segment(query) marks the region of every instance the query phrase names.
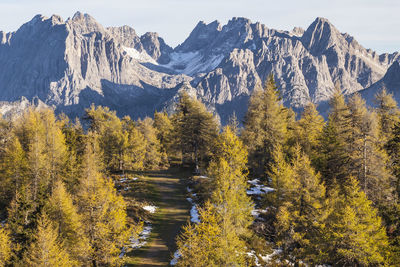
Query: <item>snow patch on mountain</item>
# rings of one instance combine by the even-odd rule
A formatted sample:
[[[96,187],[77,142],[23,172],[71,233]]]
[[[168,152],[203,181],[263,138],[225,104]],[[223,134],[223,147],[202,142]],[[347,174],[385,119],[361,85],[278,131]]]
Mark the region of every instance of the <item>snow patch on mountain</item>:
[[[144,51],[140,52],[134,48],[122,46],[123,50],[125,51],[127,55],[136,60],[142,63],[151,63],[155,65],[158,65],[158,63],[149,55]]]

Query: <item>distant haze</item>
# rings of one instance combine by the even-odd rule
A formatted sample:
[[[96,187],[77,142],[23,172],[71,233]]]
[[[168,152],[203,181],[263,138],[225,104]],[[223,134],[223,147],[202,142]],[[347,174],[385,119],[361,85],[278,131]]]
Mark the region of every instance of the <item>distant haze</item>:
[[[288,30],[296,26],[305,28],[317,17],[326,17],[342,32],[347,32],[356,38],[364,47],[373,49],[380,53],[400,51],[400,21],[398,15],[400,11],[400,0],[340,0],[334,1],[308,0],[304,1],[292,0],[248,0],[244,1],[234,0],[126,0],[115,0],[111,1],[101,0],[0,0],[0,30],[7,31],[15,31],[24,23],[37,14],[42,14],[46,16],[57,14],[66,19],[71,16],[77,11],[88,13],[105,26],[116,26],[127,25],[131,26],[140,34],[150,31],[157,32],[173,47],[183,42],[198,21],[202,20],[208,23],[214,20],[218,20],[224,23],[232,17],[245,17],[250,19],[254,22],[259,21],[270,28]]]

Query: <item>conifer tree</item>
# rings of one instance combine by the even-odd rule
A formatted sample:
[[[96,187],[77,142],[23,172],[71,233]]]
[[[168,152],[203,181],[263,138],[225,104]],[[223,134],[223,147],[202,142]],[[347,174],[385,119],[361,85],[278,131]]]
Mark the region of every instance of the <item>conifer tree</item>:
[[[160,167],[164,167],[168,166],[168,161],[166,152],[162,152],[162,147],[158,138],[157,137],[157,132],[153,125],[153,120],[147,116],[145,119],[138,122],[138,129],[143,135],[146,141],[144,160],[144,165],[145,169],[154,169]]]
[[[348,129],[350,113],[344,97],[338,88],[337,88],[330,101],[330,112],[327,123],[323,131],[323,135],[321,143],[321,172],[326,186],[330,189],[331,185],[337,183],[342,186],[346,181],[347,177],[348,165],[350,161],[350,158],[347,152],[347,145]]]
[[[155,112],[154,115],[154,120],[153,125],[157,132],[157,137],[161,144],[161,152],[169,157],[173,155],[174,151],[173,150],[173,136],[174,128],[172,122],[170,118],[166,112]]]
[[[56,227],[59,235],[58,239],[60,243],[63,241],[64,247],[70,256],[70,258],[82,265],[89,265],[87,260],[90,254],[90,248],[87,237],[83,231],[83,226],[81,220],[81,216],[78,212],[72,201],[72,197],[66,190],[62,181],[58,180],[54,185],[51,195],[45,207],[48,217]]]
[[[377,107],[376,112],[378,116],[378,121],[380,133],[380,138],[382,145],[385,145],[389,139],[393,138],[393,131],[395,124],[400,121],[400,111],[398,107],[397,103],[394,99],[392,94],[387,93],[386,89],[384,89],[375,95],[375,103]]]
[[[79,212],[82,216],[82,222],[85,234],[88,238],[91,249],[90,260],[94,266],[101,265],[114,265],[118,264],[120,250],[128,238],[129,234],[126,219],[126,206],[122,196],[118,196],[115,189],[112,181],[103,177],[98,169],[98,160],[96,156],[96,143],[90,133],[88,142],[83,159],[82,174],[80,188],[78,192],[78,204]]]
[[[212,188],[211,201],[216,207],[218,213],[221,217],[223,230],[223,234],[234,233],[239,237],[249,232],[247,228],[252,224],[251,210],[253,205],[246,193],[247,183],[246,171],[247,153],[242,143],[238,138],[231,130],[228,125],[219,137],[217,143],[216,152],[212,161],[208,169],[208,176],[213,179],[213,184]]]
[[[388,159],[386,154],[379,144],[379,135],[377,122],[375,114],[368,111],[365,105],[365,102],[357,93],[349,99],[348,103],[349,111],[349,127],[347,141],[347,153],[350,159],[348,166],[348,174],[358,179],[361,187],[369,199],[381,205],[387,204],[387,202],[391,197],[390,183],[393,179],[390,173],[386,168]]]
[[[245,118],[245,127],[242,135],[244,142],[248,148],[249,152],[250,165],[255,174],[264,176],[269,169],[273,159],[273,153],[276,148],[284,145],[287,140],[288,122],[291,117],[288,111],[283,105],[280,100],[279,92],[274,80],[273,75],[270,75],[265,86],[264,91],[259,91],[259,89],[255,89],[251,98],[250,99],[248,111]]]
[[[327,219],[326,229],[328,230],[324,235],[326,239],[325,241],[327,250],[326,254],[325,262],[337,266],[373,266],[386,265],[389,246],[385,230],[375,208],[372,207],[372,203],[360,189],[356,179],[350,177],[349,183],[344,194],[335,194],[338,195],[332,203],[332,211]]]
[[[300,147],[296,147],[295,156],[293,160],[293,177],[285,179],[292,179],[293,183],[287,185],[292,192],[296,192],[296,194],[287,195],[279,209],[277,215],[276,225],[277,237],[277,243],[283,250],[283,255],[289,255],[294,256],[295,261],[301,260],[310,264],[315,264],[319,262],[318,253],[321,249],[319,239],[323,230],[326,216],[325,205],[325,188],[321,183],[320,175],[316,173],[311,166],[311,163],[308,157],[300,151]]]
[[[397,193],[399,199],[400,197],[400,122],[398,122],[394,127],[393,131],[393,135],[391,139],[389,139],[386,148],[390,156],[391,168],[395,177],[395,183],[394,187]]]
[[[23,261],[27,266],[41,267],[66,266],[77,266],[77,263],[71,260],[67,252],[63,247],[62,243],[58,241],[58,236],[57,231],[50,220],[43,213],[38,222],[38,226],[34,237],[34,241],[29,248],[25,253]]]
[[[5,229],[0,227],[0,267],[6,266],[11,257],[12,250],[11,249],[11,241],[8,233]]]
[[[323,118],[318,112],[315,105],[313,103],[309,103],[304,109],[301,116],[300,120],[297,121],[294,135],[297,143],[301,146],[302,150],[310,159],[314,166],[320,166],[320,153],[321,141],[324,125],[325,123]]]
[[[147,142],[144,136],[135,124],[128,116],[123,119],[123,128],[126,134],[126,139],[123,154],[121,158],[123,165],[123,171],[125,168],[133,170],[143,170],[145,161],[146,151]]]
[[[219,216],[214,206],[210,202],[206,202],[204,208],[199,208],[200,220],[201,220],[199,224],[189,224],[183,228],[183,233],[177,237],[177,244],[179,252],[181,256],[177,262],[177,266],[197,266],[201,267],[216,266],[244,266],[244,255],[235,251],[235,247],[231,247],[228,251],[224,251],[225,247],[222,246],[223,239],[222,234],[222,228],[220,227]]]
[[[208,112],[205,106],[199,101],[190,97],[185,91],[180,96],[179,102],[177,106],[177,113],[175,116],[175,123],[177,134],[177,140],[184,159],[193,159],[197,169],[198,169],[200,160],[206,159],[209,155],[217,136],[218,130],[218,126],[212,114]]]
[[[5,145],[4,151],[1,164],[0,181],[0,190],[1,202],[3,207],[7,207],[15,195],[18,189],[24,184],[28,182],[27,173],[28,173],[26,155],[17,137],[14,134],[10,139]]]

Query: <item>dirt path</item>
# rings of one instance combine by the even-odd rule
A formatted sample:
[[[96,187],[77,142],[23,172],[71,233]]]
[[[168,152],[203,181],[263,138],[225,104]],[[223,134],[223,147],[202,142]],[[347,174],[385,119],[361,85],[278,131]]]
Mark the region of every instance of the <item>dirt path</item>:
[[[190,205],[186,199],[186,187],[184,182],[185,174],[176,169],[171,169],[167,171],[151,172],[146,174],[146,182],[150,183],[157,191],[157,198],[153,200],[158,209],[152,222],[153,228],[149,245],[138,251],[134,266],[168,266],[171,259],[171,255],[176,251],[176,237],[179,233],[183,224],[185,224],[189,218]]]

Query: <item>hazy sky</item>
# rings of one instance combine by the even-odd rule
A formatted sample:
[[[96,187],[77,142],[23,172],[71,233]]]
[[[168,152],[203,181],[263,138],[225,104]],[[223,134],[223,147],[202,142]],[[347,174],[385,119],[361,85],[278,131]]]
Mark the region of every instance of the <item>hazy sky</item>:
[[[37,14],[50,15],[57,14],[66,19],[71,16],[77,11],[88,13],[105,26],[116,26],[127,25],[131,26],[140,34],[150,31],[158,32],[166,41],[169,45],[174,46],[184,41],[198,21],[202,20],[208,23],[217,20],[225,24],[231,17],[247,17],[254,22],[258,21],[270,28],[285,30],[290,30],[295,26],[307,28],[317,16],[327,18],[342,32],[346,32],[354,36],[363,47],[375,49],[378,53],[400,51],[400,0],[394,0],[263,0],[114,0],[110,1],[102,0],[0,0],[0,30],[7,31],[14,31]]]

